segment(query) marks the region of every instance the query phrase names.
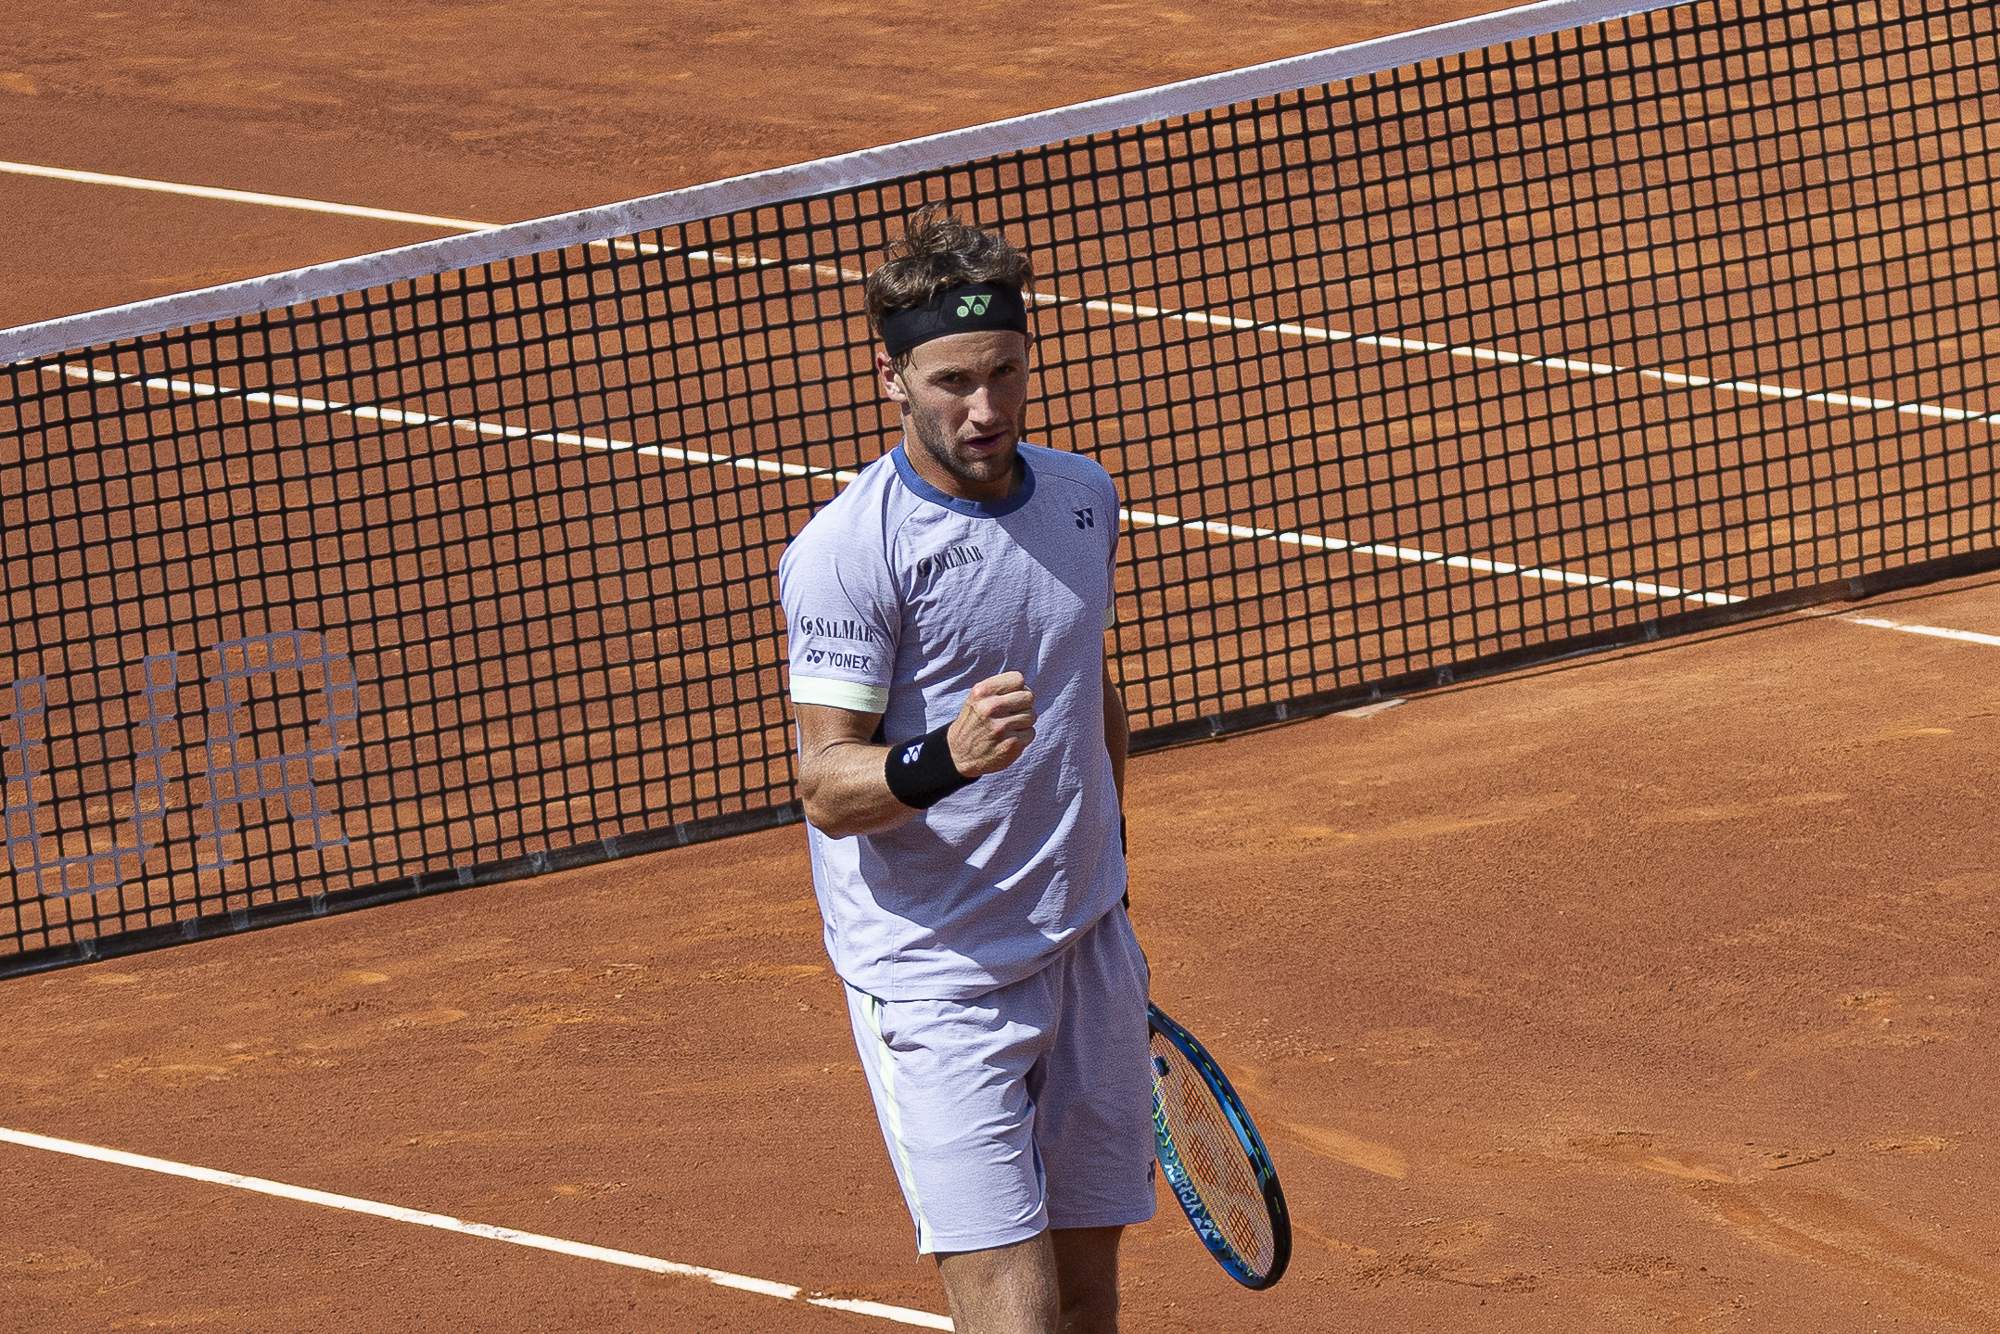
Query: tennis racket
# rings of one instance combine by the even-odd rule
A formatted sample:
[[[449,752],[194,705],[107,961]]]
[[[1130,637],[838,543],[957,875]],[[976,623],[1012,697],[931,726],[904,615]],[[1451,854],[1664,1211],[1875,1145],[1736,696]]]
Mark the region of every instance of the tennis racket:
[[[1157,1156],[1168,1183],[1200,1239],[1232,1278],[1253,1290],[1269,1289],[1283,1274],[1290,1258],[1291,1234],[1285,1200],[1267,1150],[1244,1105],[1211,1055],[1189,1032],[1154,1005],[1149,1005]]]

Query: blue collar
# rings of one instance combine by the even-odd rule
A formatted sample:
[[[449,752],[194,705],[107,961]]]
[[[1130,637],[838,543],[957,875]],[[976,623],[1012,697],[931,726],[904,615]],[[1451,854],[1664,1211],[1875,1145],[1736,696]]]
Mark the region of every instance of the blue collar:
[[[1004,499],[990,502],[955,497],[942,491],[922,478],[908,458],[905,443],[900,442],[891,453],[897,472],[904,485],[921,498],[958,513],[978,517],[998,518],[1014,513],[1027,504],[1035,489],[1035,474],[1028,460],[1027,446],[1023,444],[1016,450],[1021,466],[1021,476],[1018,486]]]

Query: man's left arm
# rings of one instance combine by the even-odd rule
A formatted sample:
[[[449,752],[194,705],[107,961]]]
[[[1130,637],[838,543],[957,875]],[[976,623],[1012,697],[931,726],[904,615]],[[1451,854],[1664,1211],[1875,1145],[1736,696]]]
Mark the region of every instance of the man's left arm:
[[[1120,691],[1110,672],[1108,661],[1103,668],[1103,713],[1105,744],[1109,755],[1121,813],[1124,805],[1126,759],[1129,746],[1129,721]]]
[[[1117,555],[1121,532],[1122,513],[1115,485],[1107,473],[1102,482],[1108,518],[1105,549],[1106,603],[1103,625],[1109,639],[1103,665],[1102,699],[1105,744],[1110,759],[1119,806],[1121,843],[1125,842],[1124,802],[1126,765],[1129,748],[1129,720],[1120,689],[1110,670],[1111,655],[1117,649],[1116,622]]]

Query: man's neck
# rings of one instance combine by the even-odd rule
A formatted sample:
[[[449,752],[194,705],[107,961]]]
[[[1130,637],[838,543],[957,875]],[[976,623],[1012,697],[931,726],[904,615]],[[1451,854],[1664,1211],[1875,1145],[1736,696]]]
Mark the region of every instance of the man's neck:
[[[1023,484],[1026,464],[1017,447],[1008,476],[993,483],[966,483],[939,465],[927,450],[906,433],[901,446],[912,467],[920,478],[941,493],[955,499],[984,504],[996,504],[1010,498]]]

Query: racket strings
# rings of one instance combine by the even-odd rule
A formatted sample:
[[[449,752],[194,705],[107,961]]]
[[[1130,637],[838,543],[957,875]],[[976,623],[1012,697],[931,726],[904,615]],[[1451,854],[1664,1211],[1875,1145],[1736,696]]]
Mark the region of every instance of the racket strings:
[[[1151,1041],[1152,1053],[1167,1066],[1155,1083],[1155,1097],[1169,1136],[1193,1188],[1229,1246],[1258,1273],[1268,1273],[1275,1259],[1276,1243],[1271,1216],[1262,1184],[1228,1119],[1212,1095],[1198,1070],[1178,1048],[1155,1032]]]

